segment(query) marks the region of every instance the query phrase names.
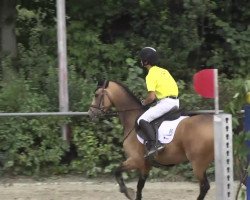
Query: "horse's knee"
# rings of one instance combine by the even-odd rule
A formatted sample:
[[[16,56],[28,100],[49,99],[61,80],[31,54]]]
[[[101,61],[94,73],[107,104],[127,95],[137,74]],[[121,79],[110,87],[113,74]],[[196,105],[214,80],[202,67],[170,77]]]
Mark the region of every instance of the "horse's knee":
[[[132,157],[128,159],[122,164],[129,170],[133,170],[136,169],[140,171],[142,171],[145,167],[145,160],[143,158],[137,157],[133,157],[132,159]]]
[[[138,160],[131,158],[128,159],[121,164],[114,172],[114,174],[117,180],[118,179],[122,179],[122,173],[125,171],[133,170],[134,169],[138,169],[140,168],[140,164],[138,163],[141,163],[136,161]]]
[[[132,160],[128,159],[130,160],[127,160],[120,165],[115,171],[114,173],[116,177],[119,176],[121,176],[122,172],[130,170],[134,168],[134,164],[133,164]]]

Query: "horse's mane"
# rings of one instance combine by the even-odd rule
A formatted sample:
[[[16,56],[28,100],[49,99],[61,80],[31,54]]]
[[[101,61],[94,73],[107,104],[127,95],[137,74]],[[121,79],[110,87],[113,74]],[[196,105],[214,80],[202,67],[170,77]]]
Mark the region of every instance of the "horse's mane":
[[[131,98],[135,100],[134,101],[141,105],[141,103],[140,99],[136,97],[134,93],[125,85],[122,83],[118,81],[112,81],[114,82],[120,86],[128,93],[130,97],[133,97]]]

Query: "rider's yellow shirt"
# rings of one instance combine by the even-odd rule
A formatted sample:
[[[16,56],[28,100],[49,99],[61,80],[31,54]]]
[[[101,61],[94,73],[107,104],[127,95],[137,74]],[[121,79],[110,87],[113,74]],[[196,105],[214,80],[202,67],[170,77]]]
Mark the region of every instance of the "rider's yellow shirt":
[[[176,82],[169,72],[168,71],[168,70],[161,68],[157,66],[152,66],[149,70],[147,77],[146,75],[146,80],[147,90],[149,91],[153,91],[156,93],[156,97],[159,99],[162,99],[166,97],[167,96],[178,96],[178,87]]]

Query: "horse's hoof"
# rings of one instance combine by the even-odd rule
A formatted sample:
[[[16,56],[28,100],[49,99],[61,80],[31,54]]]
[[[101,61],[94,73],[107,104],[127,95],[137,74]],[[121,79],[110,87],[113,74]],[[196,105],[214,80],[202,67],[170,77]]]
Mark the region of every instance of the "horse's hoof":
[[[136,197],[136,199],[134,200],[142,200],[142,197]]]
[[[132,188],[127,188],[127,190],[125,194],[127,198],[131,200],[135,200],[136,197],[135,192]]]

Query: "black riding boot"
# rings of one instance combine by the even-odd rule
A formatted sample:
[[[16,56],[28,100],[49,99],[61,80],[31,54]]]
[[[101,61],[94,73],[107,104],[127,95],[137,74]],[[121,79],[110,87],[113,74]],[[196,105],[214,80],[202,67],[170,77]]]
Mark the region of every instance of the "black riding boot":
[[[157,152],[158,151],[163,149],[164,147],[164,145],[159,142],[160,141],[156,142],[156,134],[154,129],[149,122],[148,122],[144,120],[140,120],[139,123],[139,125],[143,131],[143,132],[147,138],[147,142],[148,142],[150,147],[148,153],[146,157],[150,156]]]

